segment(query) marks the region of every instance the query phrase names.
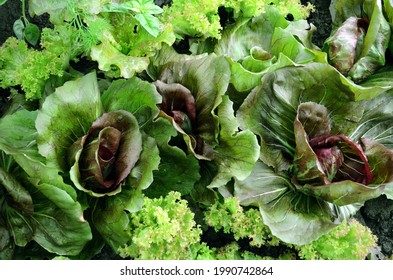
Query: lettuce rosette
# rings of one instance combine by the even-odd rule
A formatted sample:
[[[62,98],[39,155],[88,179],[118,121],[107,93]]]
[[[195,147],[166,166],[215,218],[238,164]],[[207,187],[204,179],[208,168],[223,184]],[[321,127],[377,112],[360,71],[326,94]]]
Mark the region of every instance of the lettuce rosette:
[[[365,201],[386,194],[389,198],[393,198],[393,141],[392,111],[393,91],[382,92],[370,100],[354,101],[364,94],[368,94],[366,89],[350,83],[339,72],[329,65],[320,63],[310,63],[303,66],[281,68],[263,77],[262,86],[256,88],[246,99],[239,109],[237,115],[241,128],[253,131],[260,139],[261,147],[260,160],[253,171],[252,175],[245,180],[236,180],[234,194],[239,197],[242,205],[258,205],[264,221],[275,235],[285,242],[301,245],[306,244],[325,234],[344,220],[355,214]]]
[[[127,236],[123,228],[127,226],[128,217],[126,213],[137,211],[142,207],[143,195],[142,191],[151,185],[153,178],[153,171],[158,168],[159,156],[156,141],[145,133],[142,127],[152,120],[154,115],[158,114],[157,104],[161,99],[154,86],[135,77],[130,79],[113,81],[102,95],[100,91],[95,73],[90,73],[78,79],[66,83],[45,99],[38,113],[36,122],[38,150],[46,159],[48,165],[57,169],[64,178],[72,183],[78,191],[78,195],[88,202],[88,218],[103,237],[115,249],[126,242]]]
[[[157,106],[160,110],[158,121],[161,127],[165,126],[170,128],[175,132],[168,141],[165,149],[180,148],[190,156],[199,161],[201,165],[209,167],[201,167],[200,173],[203,178],[212,178],[207,184],[211,189],[224,185],[234,177],[244,179],[249,175],[258,157],[259,149],[256,137],[252,132],[247,130],[239,132],[237,122],[234,115],[233,104],[226,95],[230,77],[230,66],[224,57],[213,54],[197,56],[189,55],[181,55],[169,48],[165,48],[155,60],[149,73],[156,80],[154,84],[162,97],[162,102]],[[155,133],[152,128],[150,133]]]

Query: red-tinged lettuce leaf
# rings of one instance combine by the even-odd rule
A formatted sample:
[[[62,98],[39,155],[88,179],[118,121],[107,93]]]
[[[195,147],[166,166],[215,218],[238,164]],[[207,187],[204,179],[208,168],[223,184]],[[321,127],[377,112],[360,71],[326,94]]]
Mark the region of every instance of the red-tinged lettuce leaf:
[[[348,75],[354,82],[359,83],[368,77],[385,64],[385,53],[388,47],[391,33],[390,26],[384,15],[383,5],[381,0],[345,1],[340,0],[331,2],[331,12],[333,16],[333,26],[343,26],[332,32],[332,36],[326,40],[328,43],[325,48],[329,54],[333,54],[333,58],[340,60],[346,56],[354,58],[352,67],[345,67],[341,69],[343,73]],[[350,17],[358,18],[357,26],[359,27],[359,23],[368,22],[367,28],[363,28],[363,23],[359,29],[354,25],[348,25],[343,19],[344,14],[349,21]],[[343,35],[348,37],[347,44],[341,40]],[[341,53],[336,57],[337,51]],[[360,34],[365,32],[364,36]]]
[[[194,185],[200,178],[198,161],[191,155],[186,155],[181,149],[169,145],[168,142],[178,134],[171,123],[164,119],[154,119],[157,115],[159,111],[157,105],[162,102],[162,98],[153,84],[146,82],[134,77],[126,80],[118,80],[112,83],[109,88],[105,91],[102,98],[104,107],[107,111],[118,110],[126,110],[134,114],[138,121],[139,125],[144,132],[152,138],[147,138],[157,143],[148,148],[143,148],[140,161],[131,172],[128,182],[134,187],[137,180],[143,187],[139,188],[140,195],[131,200],[135,202],[134,208],[139,208],[137,203],[141,203],[142,191],[147,195],[153,197],[165,195],[171,190],[175,189],[183,195],[187,194],[193,189]],[[144,153],[149,161],[143,160]],[[143,145],[147,144],[147,140],[143,140]],[[142,169],[143,166],[149,169]]]
[[[68,154],[71,168],[70,172],[71,178],[77,188],[87,192],[94,196],[115,195],[121,191],[121,184],[129,174],[132,169],[138,160],[142,149],[142,136],[136,118],[129,112],[123,110],[119,110],[103,114],[100,118],[93,122],[89,130],[86,135],[79,139],[71,146]],[[113,152],[109,151],[113,148]]]
[[[308,64],[282,68],[267,74],[262,78],[262,85],[253,90],[240,107],[237,114],[241,129],[249,129],[259,136],[261,140],[261,148],[260,159],[278,170],[288,169],[295,154],[294,122],[296,118],[297,109],[300,104],[311,101],[325,106],[330,111],[335,111],[329,116],[335,125],[332,129],[332,133],[351,133],[362,116],[364,104],[351,101],[356,96],[360,96],[368,90],[355,85],[347,80],[332,66],[322,63],[308,63]]]
[[[160,160],[159,151],[155,140],[147,135],[143,135],[143,148],[140,156],[140,160],[132,170],[130,174],[127,178],[124,186],[122,192],[116,195],[106,197],[105,200],[100,199],[94,207],[92,222],[106,243],[114,250],[116,250],[128,242],[130,237],[128,231],[130,224],[129,213],[137,212],[142,208],[144,195],[143,191],[149,187],[150,190],[153,179],[153,172],[158,169]]]
[[[214,111],[221,102],[222,97],[225,93],[227,89],[230,76],[230,71],[229,66],[224,57],[219,57],[213,54],[206,56],[194,56],[178,61],[172,61],[158,67],[160,73],[158,79],[162,82],[168,84],[180,84],[189,90],[195,100],[196,117],[195,124],[192,130],[193,134],[188,134],[178,126],[174,127],[182,134],[190,152],[200,159],[212,160],[211,148],[217,146],[217,137],[219,132],[218,119]],[[160,59],[163,61],[171,59]],[[172,55],[170,52],[166,55]]]
[[[353,17],[349,17],[337,30],[325,43],[328,47],[329,60],[331,64],[343,74],[347,76],[353,66],[359,57],[360,53],[358,53],[362,48],[364,39],[369,23],[364,19]]]

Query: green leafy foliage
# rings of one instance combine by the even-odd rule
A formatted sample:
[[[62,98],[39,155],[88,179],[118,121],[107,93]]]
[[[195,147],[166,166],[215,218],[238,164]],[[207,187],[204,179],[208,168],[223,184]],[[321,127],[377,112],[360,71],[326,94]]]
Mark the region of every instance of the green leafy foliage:
[[[309,244],[299,247],[299,256],[305,259],[314,260],[318,259],[333,260],[364,260],[372,248],[376,247],[376,236],[372,234],[369,228],[365,227],[355,220],[350,220],[349,222],[345,221],[340,225],[327,234]]]
[[[222,230],[226,233],[233,233],[235,240],[246,238],[250,238],[250,245],[257,247],[264,245],[276,246],[280,244],[280,240],[272,235],[268,227],[264,223],[258,209],[252,208],[245,210],[240,206],[238,198],[234,197],[235,198],[228,198],[221,202],[218,201],[205,212],[205,219],[206,223],[217,231]]]
[[[36,133],[34,123],[37,115],[36,111],[21,110],[13,114],[0,119],[0,128],[5,131],[12,131],[12,133],[3,134],[0,143],[0,170],[1,216],[0,214],[2,237],[2,245],[0,254],[2,258],[12,258],[15,245],[25,247],[29,242],[34,240],[42,247],[48,251],[60,255],[77,255],[92,237],[90,227],[84,218],[81,205],[77,200],[77,195],[72,186],[64,183],[57,170],[45,165],[43,158],[39,155],[36,143]]]
[[[188,207],[187,202],[180,197],[180,193],[172,192],[163,198],[152,199],[144,198],[144,207],[138,212],[130,214],[130,224],[128,230],[129,237],[129,242],[122,247],[117,249],[121,257],[130,257],[136,259],[191,259],[196,257],[192,254],[196,246],[200,246],[200,236],[202,232],[201,228],[197,226],[194,219],[194,215]]]
[[[26,43],[13,37],[8,38],[6,42],[0,47],[0,87],[5,88],[21,85],[27,99],[37,99],[41,98],[44,92],[46,82],[52,77],[62,77],[69,66],[70,60],[74,59],[83,52],[83,48],[80,43],[73,27],[69,26],[60,26],[53,29],[47,28],[43,30],[41,40],[42,51],[34,50],[28,47]]]
[[[233,11],[235,18],[248,18],[255,17],[261,14],[265,11],[265,7],[273,3],[280,11],[284,16],[290,13],[297,19],[306,18],[312,10],[312,5],[302,6],[299,1],[295,0],[283,1],[251,0],[244,0],[240,1],[232,0],[211,0],[202,2],[195,0],[190,1],[182,0],[173,0],[171,7],[164,7],[164,12],[162,17],[164,22],[172,22],[176,33],[182,36],[187,35],[193,37],[199,37],[206,38],[210,37],[220,39],[223,28],[220,23],[220,19],[218,13],[219,7],[224,7],[228,10]]]

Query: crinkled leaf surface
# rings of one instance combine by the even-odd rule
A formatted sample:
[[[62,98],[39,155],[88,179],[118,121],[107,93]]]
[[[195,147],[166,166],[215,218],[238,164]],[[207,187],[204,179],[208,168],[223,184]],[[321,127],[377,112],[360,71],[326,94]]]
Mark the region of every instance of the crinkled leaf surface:
[[[288,168],[294,156],[294,122],[298,105],[303,102],[311,101],[322,104],[330,111],[334,111],[331,118],[334,125],[332,133],[341,133],[345,134],[351,132],[361,118],[364,104],[352,102],[354,96],[362,94],[367,89],[352,84],[335,69],[327,64],[321,63],[309,63],[301,66],[285,67],[263,76],[262,85],[251,92],[239,109],[237,115],[241,129],[249,129],[261,137],[261,159],[268,164],[279,170]]]
[[[104,109],[108,112],[118,110],[125,110],[133,114],[137,118],[139,125],[142,129],[148,123],[158,114],[157,104],[161,103],[161,97],[154,86],[150,83],[143,81],[136,77],[131,77],[133,78],[113,81],[108,89],[102,94],[102,101]]]
[[[268,72],[297,63],[306,63],[310,61],[326,62],[326,55],[315,48],[312,44],[310,39],[313,30],[309,24],[305,21],[300,21],[295,24],[288,21],[274,8],[268,7],[266,13],[254,18],[248,19],[238,20],[234,26],[225,30],[222,37],[218,42],[215,51],[217,54],[226,56],[231,65],[232,76],[231,81],[237,91],[242,92],[248,91],[260,84],[261,77]],[[263,50],[270,55],[270,60],[262,59],[255,55],[255,48]]]
[[[183,195],[189,194],[194,187],[195,183],[200,179],[198,160],[191,154],[188,155],[178,147],[170,145],[169,142],[171,138],[177,136],[177,132],[170,122],[163,118],[159,118],[150,125],[147,130],[148,134],[156,139],[159,148],[159,152],[161,160],[158,170],[154,171],[154,180],[151,186],[145,192],[148,197],[155,197],[164,196],[173,190],[175,190]]]
[[[379,68],[385,64],[385,53],[389,44],[391,32],[389,24],[384,15],[383,4],[381,0],[372,1],[370,0],[361,0],[348,1],[338,0],[331,3],[330,9],[333,20],[334,29],[343,24],[345,20],[351,17],[360,18],[364,18],[369,22],[364,39],[357,48],[360,48],[360,54],[354,64],[350,69],[348,74],[355,82],[359,83],[372,74]],[[358,38],[351,35],[354,31],[348,30],[342,33],[348,35],[348,44],[354,44],[353,40],[357,40]],[[345,57],[345,51],[352,51],[345,46],[346,50],[337,50],[344,53],[340,57]],[[326,40],[330,40],[334,38],[334,34]],[[348,53],[347,56],[353,56],[353,53]],[[334,48],[334,44],[329,47]]]

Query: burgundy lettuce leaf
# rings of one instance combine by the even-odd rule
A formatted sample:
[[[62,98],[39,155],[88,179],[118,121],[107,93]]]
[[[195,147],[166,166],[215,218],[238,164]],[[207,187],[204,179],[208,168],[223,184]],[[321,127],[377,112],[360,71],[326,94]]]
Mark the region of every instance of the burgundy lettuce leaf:
[[[71,166],[71,178],[78,188],[98,196],[105,194],[114,194],[119,192],[121,184],[129,174],[139,158],[142,148],[142,139],[136,119],[130,112],[119,110],[104,114],[93,123],[85,136],[82,137],[71,146],[69,153],[69,162]]]
[[[326,43],[329,47],[328,52],[329,59],[332,65],[339,71],[344,75],[347,76],[349,72],[359,58],[361,51],[363,46],[364,38],[366,34],[368,26],[368,20],[363,18],[350,17],[339,27],[332,37],[328,39]]]
[[[196,110],[195,99],[190,90],[184,86],[178,83],[167,84],[159,80],[154,83],[162,98],[162,102],[159,106],[159,108],[163,114],[170,118],[172,118],[175,123],[187,133],[191,134],[195,128],[196,122]]]
[[[296,149],[293,172],[294,176],[292,180],[296,187],[304,193],[323,199],[336,205],[345,205],[362,202],[376,197],[382,194],[386,186],[393,178],[393,152],[381,144],[370,139],[362,138],[357,142],[342,134],[331,134],[331,124],[327,108],[322,105],[312,102],[307,102],[299,105],[294,125]]]

